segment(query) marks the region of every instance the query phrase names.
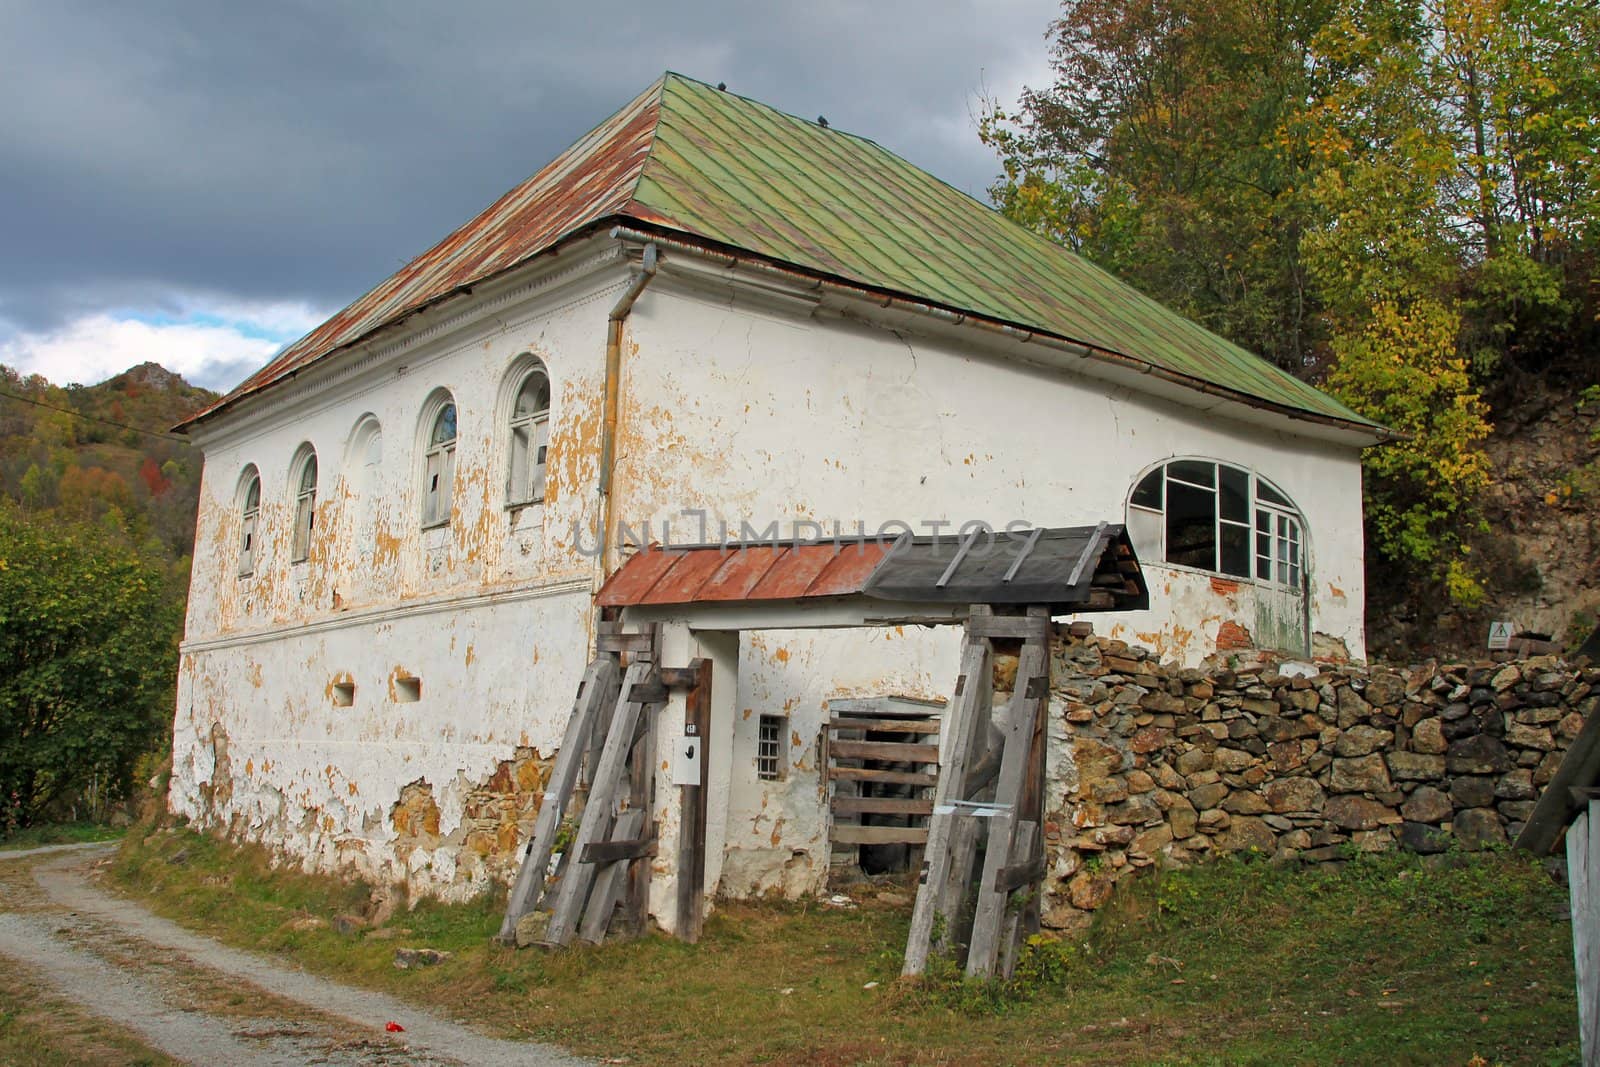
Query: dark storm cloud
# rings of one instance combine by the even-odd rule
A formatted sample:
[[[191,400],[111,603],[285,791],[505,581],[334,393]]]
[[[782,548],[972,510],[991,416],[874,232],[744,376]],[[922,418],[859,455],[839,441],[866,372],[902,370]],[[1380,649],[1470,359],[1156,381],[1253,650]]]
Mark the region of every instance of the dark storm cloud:
[[[0,330],[49,330],[70,317],[112,307],[161,307],[176,292],[333,306],[349,300],[486,205],[670,68],[873,138],[961,188],[981,196],[996,168],[968,121],[974,95],[984,82],[1003,90],[1042,65],[1050,3],[816,3],[763,9],[751,4],[477,3],[441,5],[321,3],[0,3],[0,195]]]

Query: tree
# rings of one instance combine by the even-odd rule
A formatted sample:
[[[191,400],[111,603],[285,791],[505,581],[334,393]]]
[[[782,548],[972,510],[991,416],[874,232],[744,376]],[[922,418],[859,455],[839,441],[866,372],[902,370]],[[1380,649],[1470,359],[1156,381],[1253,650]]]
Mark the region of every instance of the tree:
[[[170,716],[182,598],[172,596],[162,564],[142,557],[90,525],[71,525],[23,513],[10,504],[0,503],[0,661],[6,668],[0,679],[0,834],[59,812],[91,789],[112,799],[129,789],[136,762],[163,734]]]

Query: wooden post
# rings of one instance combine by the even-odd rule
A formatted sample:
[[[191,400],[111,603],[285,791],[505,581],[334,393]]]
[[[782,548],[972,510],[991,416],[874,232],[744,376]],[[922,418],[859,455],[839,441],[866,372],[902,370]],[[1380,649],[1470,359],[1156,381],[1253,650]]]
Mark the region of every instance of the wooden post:
[[[1600,798],[1591,798],[1567,829],[1566,846],[1582,1058],[1585,1067],[1600,1065]]]
[[[707,746],[710,727],[712,668],[710,659],[700,658],[690,662],[696,680],[685,696],[685,740],[696,737],[699,748],[699,778],[695,783],[680,783],[680,819],[677,864],[677,936],[690,944],[698,941],[703,925],[706,854],[706,785],[709,760]]]

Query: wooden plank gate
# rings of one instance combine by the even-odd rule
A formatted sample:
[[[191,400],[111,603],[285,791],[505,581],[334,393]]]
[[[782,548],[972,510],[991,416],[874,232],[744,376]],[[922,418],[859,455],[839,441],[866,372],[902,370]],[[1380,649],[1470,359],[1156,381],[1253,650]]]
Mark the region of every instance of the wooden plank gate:
[[[656,826],[649,816],[654,804],[656,721],[672,687],[688,687],[690,720],[703,716],[709,700],[709,664],[701,660],[686,668],[662,668],[658,662],[658,633],[652,626],[639,633],[625,633],[617,622],[602,622],[597,637],[597,656],[586,669],[496,941],[516,945],[519,922],[531,915],[541,918],[523,938],[547,947],[563,946],[576,938],[596,944],[616,934],[638,935],[646,923],[651,862],[657,851]],[[681,880],[703,885],[703,814],[696,825],[685,825],[687,840],[680,850]],[[575,834],[552,869],[555,846],[577,792],[587,789]],[[703,804],[702,788],[684,788],[685,808],[691,819]],[[679,902],[685,912],[693,911],[689,937],[698,932],[699,900]]]
[[[1044,872],[1042,829],[1046,712],[1050,682],[1049,650],[1050,610],[1044,606],[1028,607],[1024,614],[999,615],[987,606],[974,605],[966,625],[961,672],[947,717],[944,760],[938,779],[902,974],[921,975],[933,951],[962,961],[967,975],[978,977],[1010,976],[1023,940],[1039,928],[1038,887]],[[999,715],[993,701],[996,644],[1005,652],[1016,648],[1018,669],[1010,701]]]

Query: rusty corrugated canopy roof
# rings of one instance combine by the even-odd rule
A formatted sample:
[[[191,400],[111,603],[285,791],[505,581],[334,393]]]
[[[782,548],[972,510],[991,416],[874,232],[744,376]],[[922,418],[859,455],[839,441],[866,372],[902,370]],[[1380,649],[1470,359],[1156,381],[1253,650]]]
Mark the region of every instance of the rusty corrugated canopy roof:
[[[1325,394],[1150,299],[1077,255],[1022,227],[869,140],[795,117],[671,72],[545,167],[437,245],[288,348],[190,424],[456,291],[516,266],[579,233],[619,220],[746,252],[823,278],[904,297],[1056,337],[1170,372],[1199,387],[1209,386],[1294,412],[1375,429],[1373,424]]]

